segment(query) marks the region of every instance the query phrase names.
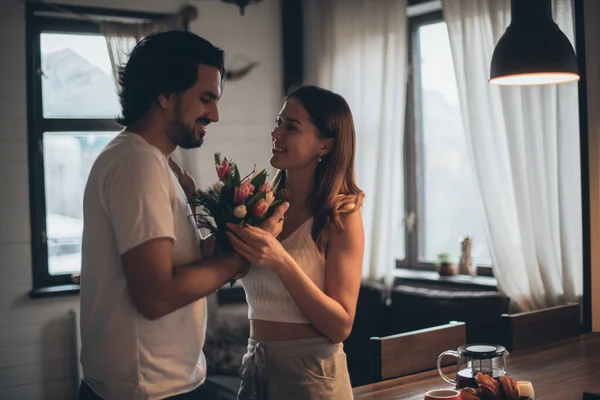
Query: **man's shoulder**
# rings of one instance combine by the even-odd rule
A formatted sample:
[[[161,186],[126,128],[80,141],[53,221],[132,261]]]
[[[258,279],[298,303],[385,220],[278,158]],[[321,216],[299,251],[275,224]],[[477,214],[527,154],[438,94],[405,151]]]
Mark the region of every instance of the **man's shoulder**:
[[[169,168],[167,158],[156,149],[148,145],[145,146],[126,137],[117,137],[114,141],[109,144],[98,157],[95,163],[94,167],[99,170],[107,172],[111,170],[132,169],[136,170],[139,169],[143,170],[148,169],[154,170],[161,169],[165,170]]]
[[[124,132],[117,136],[114,140],[109,143],[100,155],[102,157],[110,162],[113,161],[124,161],[131,160],[143,162],[146,160],[158,162],[167,165],[166,158],[158,149],[148,144],[140,137],[134,134],[126,132]]]
[[[128,187],[144,185],[142,182],[151,182],[152,185],[170,185],[169,167],[168,162],[162,154],[158,154],[151,149],[117,142],[109,144],[98,157],[92,166],[88,180],[88,185],[92,185],[98,189],[100,193],[106,193],[116,187],[126,191]]]

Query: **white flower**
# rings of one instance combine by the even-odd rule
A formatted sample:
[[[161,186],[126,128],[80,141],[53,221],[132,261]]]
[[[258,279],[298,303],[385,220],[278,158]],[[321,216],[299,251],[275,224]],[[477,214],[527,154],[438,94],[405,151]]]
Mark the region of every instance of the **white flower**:
[[[266,193],[265,197],[265,201],[268,206],[270,206],[273,202],[275,198],[274,193],[271,191],[270,191]]]
[[[217,194],[219,194],[224,185],[221,181],[217,182],[213,185],[213,188]]]
[[[233,213],[235,217],[240,218],[240,219],[245,217],[247,213],[247,209],[246,209],[245,205],[238,205],[238,206],[234,208]]]

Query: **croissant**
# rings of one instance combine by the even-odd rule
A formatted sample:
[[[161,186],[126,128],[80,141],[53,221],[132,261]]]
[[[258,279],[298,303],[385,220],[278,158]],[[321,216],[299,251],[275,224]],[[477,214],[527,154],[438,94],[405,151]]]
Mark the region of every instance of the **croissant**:
[[[518,386],[517,382],[513,379],[507,376],[501,376],[499,379],[499,383],[501,391],[503,396],[503,400],[519,400],[519,393]]]
[[[466,387],[461,389],[460,389],[462,400],[480,400],[481,396],[481,392],[479,389],[475,389],[470,387]]]
[[[478,372],[476,376],[476,380],[482,393],[481,400],[503,400],[498,381],[488,375]]]
[[[507,376],[502,376],[497,380],[489,376],[479,372],[476,376],[476,380],[479,388],[477,389],[469,387],[462,388],[460,389],[462,400],[520,400],[518,386],[515,380]]]

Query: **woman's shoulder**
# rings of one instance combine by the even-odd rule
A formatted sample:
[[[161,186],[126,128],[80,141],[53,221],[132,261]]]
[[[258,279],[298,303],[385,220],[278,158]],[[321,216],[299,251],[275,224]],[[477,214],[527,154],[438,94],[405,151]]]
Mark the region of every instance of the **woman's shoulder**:
[[[357,194],[347,194],[341,193],[337,195],[335,205],[336,210],[342,215],[345,214],[351,214],[356,211],[360,210],[364,198],[364,194],[362,192]]]
[[[358,229],[362,231],[363,222],[362,221],[362,194],[357,195],[339,194],[337,197],[336,205],[337,217],[339,219],[340,227],[329,226],[328,237],[334,237],[346,234],[350,231]]]
[[[354,250],[364,246],[364,229],[361,208],[356,206],[356,202],[355,202],[348,206],[348,211],[339,213],[339,218],[342,228],[338,229],[330,225],[327,231],[327,240],[328,256],[331,250],[336,249],[346,251]]]

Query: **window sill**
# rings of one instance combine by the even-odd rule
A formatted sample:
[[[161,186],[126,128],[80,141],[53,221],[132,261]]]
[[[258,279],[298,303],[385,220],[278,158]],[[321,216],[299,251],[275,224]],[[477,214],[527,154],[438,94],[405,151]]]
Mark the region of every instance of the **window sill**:
[[[468,290],[493,291],[497,291],[497,281],[494,277],[480,276],[454,275],[455,276],[440,276],[437,272],[431,271],[413,270],[405,268],[396,268],[394,271],[394,285],[407,284],[405,285],[414,286],[453,290]]]
[[[70,295],[79,294],[80,290],[80,285],[76,284],[71,284],[65,285],[54,286],[36,289],[30,290],[29,294],[31,298],[45,298],[66,295]]]

